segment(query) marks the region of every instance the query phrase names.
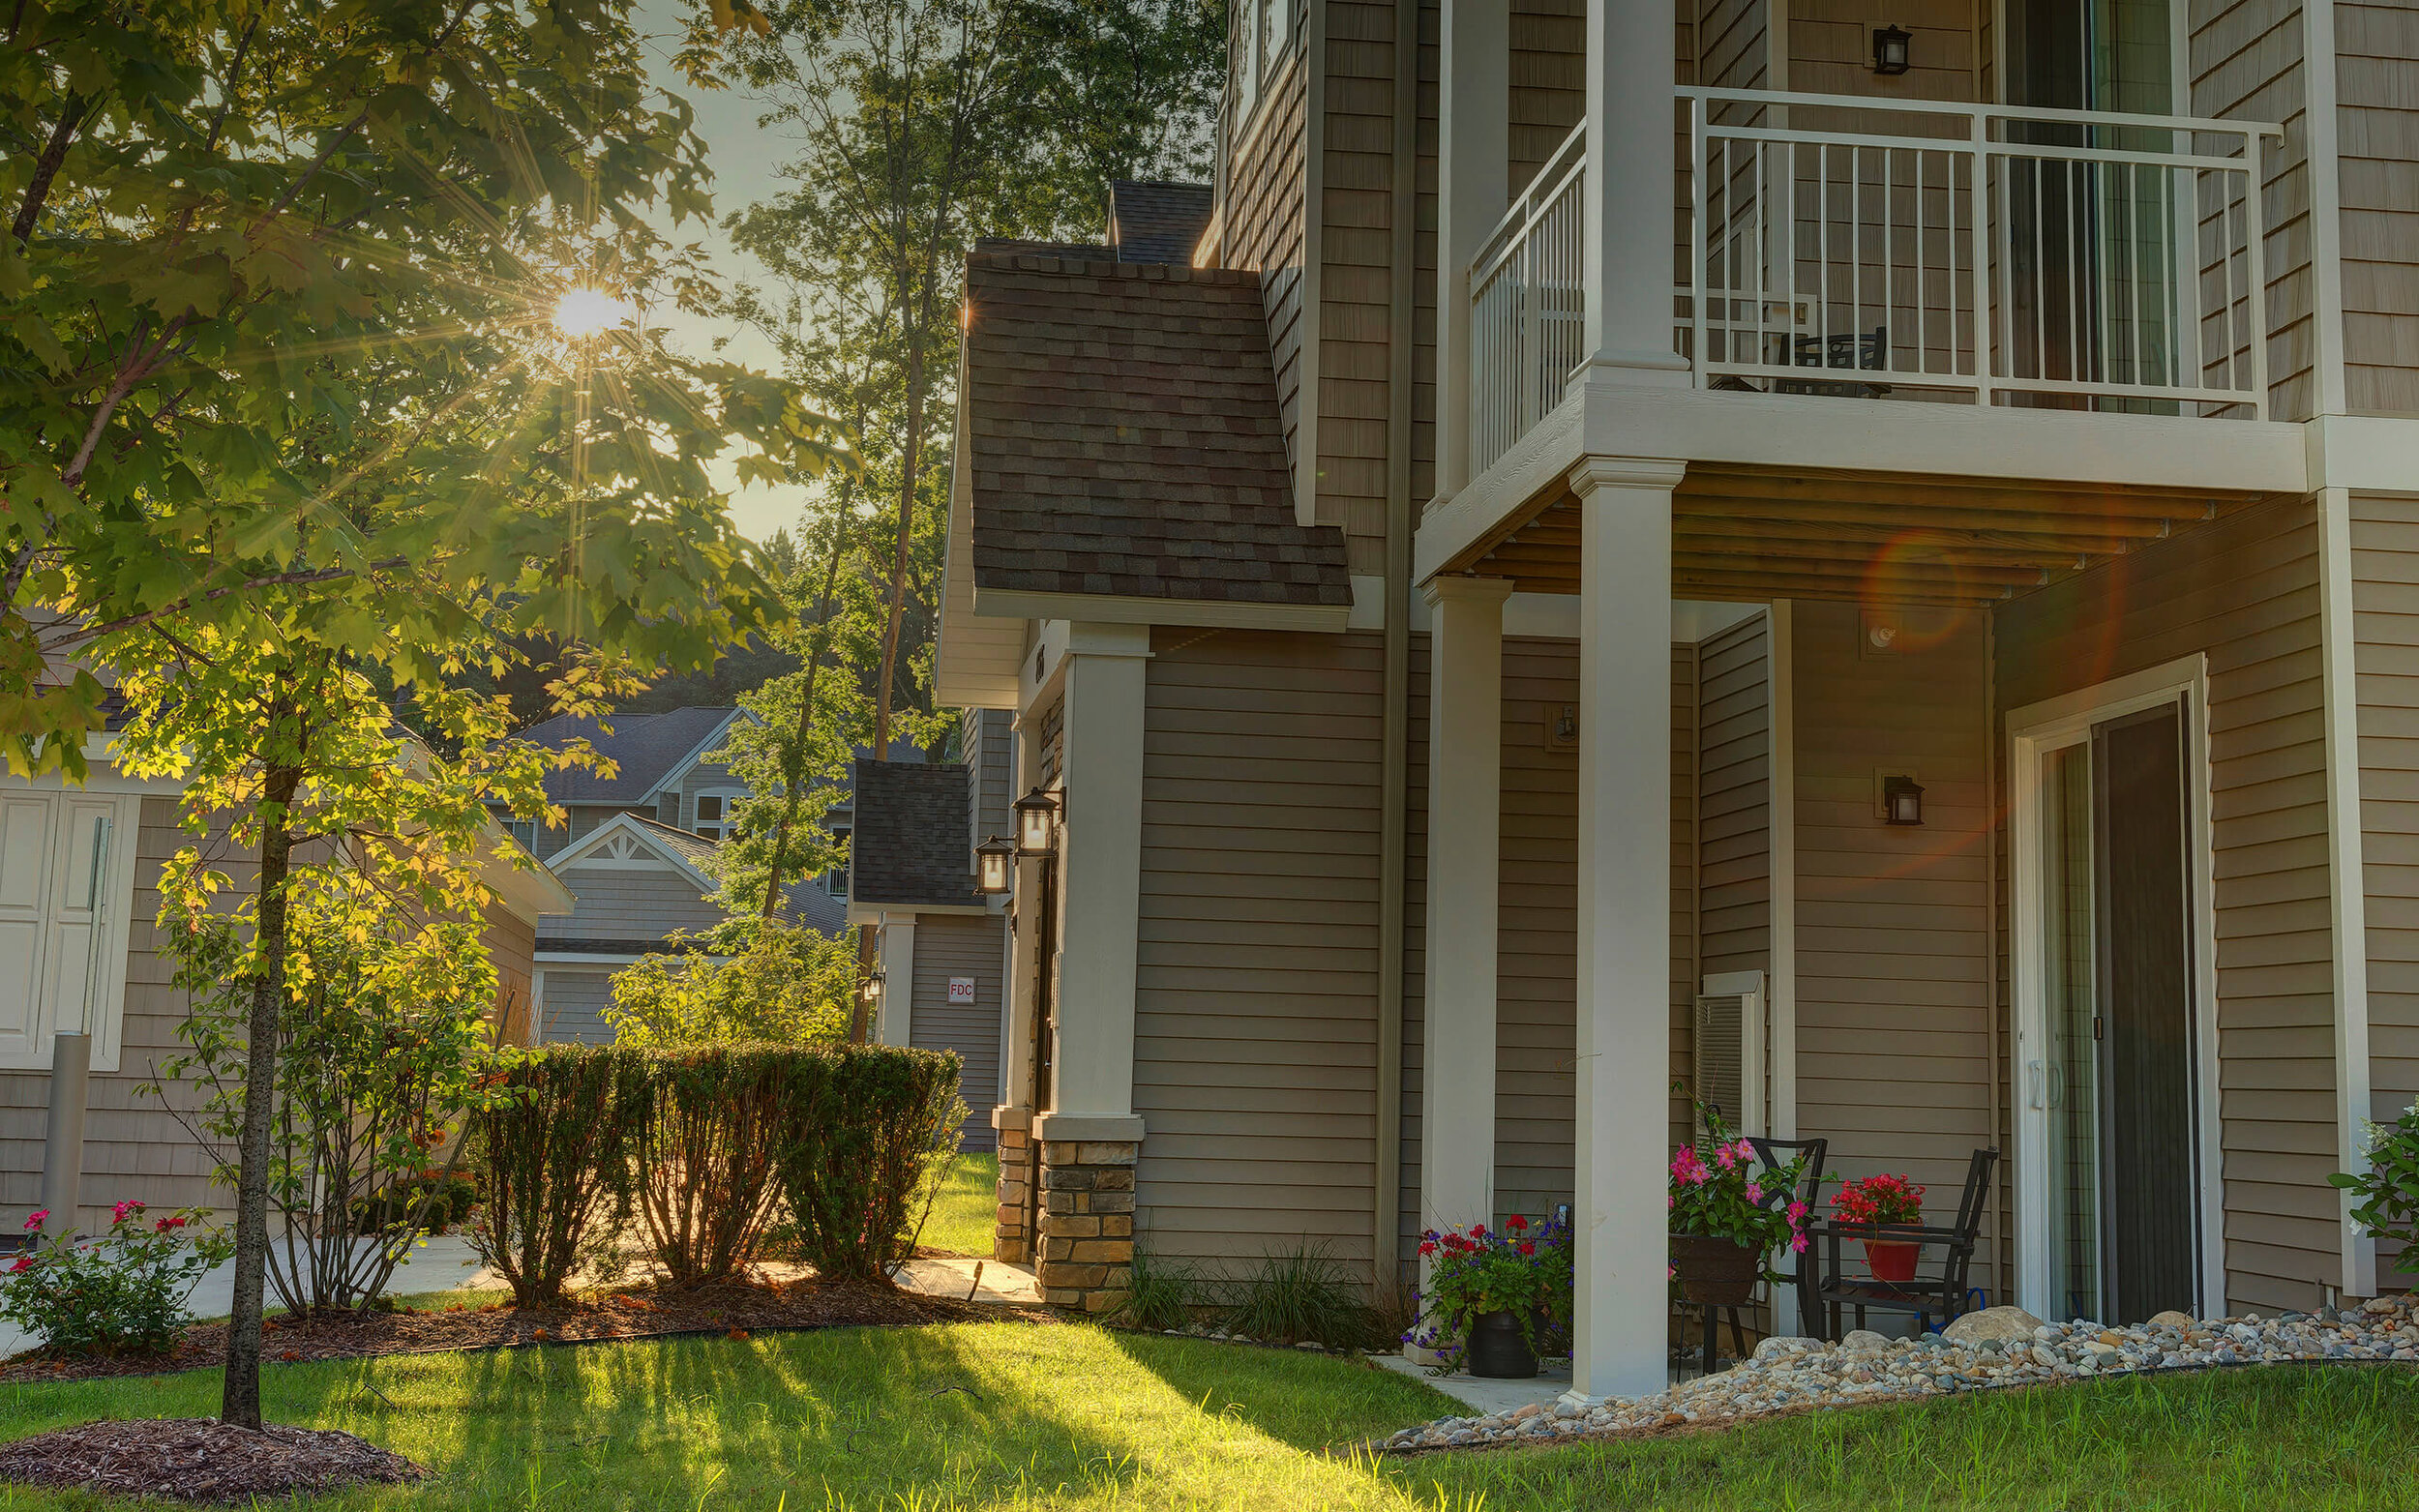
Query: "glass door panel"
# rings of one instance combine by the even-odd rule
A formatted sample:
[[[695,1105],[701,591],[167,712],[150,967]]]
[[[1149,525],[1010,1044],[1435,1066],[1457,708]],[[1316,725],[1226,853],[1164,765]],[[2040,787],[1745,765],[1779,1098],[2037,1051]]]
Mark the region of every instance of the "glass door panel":
[[[2100,1082],[2095,1027],[2098,1017],[2097,916],[2091,745],[2079,743],[2045,755],[2043,904],[2046,1035],[2048,1247],[2054,1304],[2069,1318],[2098,1319],[2102,1314]]]

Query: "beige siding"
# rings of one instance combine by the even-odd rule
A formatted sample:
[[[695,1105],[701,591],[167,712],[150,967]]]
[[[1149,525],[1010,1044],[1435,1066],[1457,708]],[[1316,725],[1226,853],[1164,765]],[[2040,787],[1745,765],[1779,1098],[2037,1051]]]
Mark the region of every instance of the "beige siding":
[[[608,966],[573,968],[547,965],[538,1007],[538,1037],[541,1042],[611,1043],[614,1033],[603,1014],[612,1001],[611,978],[615,968]]]
[[[2346,398],[2352,412],[2419,413],[2419,15],[2406,4],[2339,4],[2335,9]]]
[[[1133,1108],[1146,1121],[1137,1203],[1145,1247],[1158,1254],[1243,1264],[1310,1241],[1363,1274],[1371,1259],[1369,1194],[1374,1169],[1381,655],[1378,637],[1160,631],[1149,665]]]
[[[1585,108],[1585,5],[1582,0],[1511,0],[1510,25],[1508,158],[1511,193],[1519,194],[1579,121]]]
[[[1305,246],[1304,113],[1307,107],[1307,80],[1299,21],[1295,36],[1249,121],[1240,123],[1233,138],[1237,156],[1228,170],[1222,266],[1259,271],[1269,318],[1271,352],[1289,451],[1299,468],[1302,372]],[[1238,27],[1251,7],[1231,7]]]
[[[2281,123],[2287,133],[2282,150],[2270,148],[2264,208],[2271,418],[2305,419],[2314,409],[2312,238],[2306,75],[2303,67],[2305,24],[2300,6],[2290,0],[2190,0],[2190,114]],[[2204,331],[2204,341],[2214,352],[2223,342],[2214,323]],[[2222,275],[2213,267],[2202,275],[2212,285]]]
[[[2389,1121],[2419,1096],[2419,500],[2361,495],[2353,498],[2352,536],[2360,755],[2374,1117]]]
[[[1697,52],[1696,76],[1701,83],[1715,88],[1760,89],[1768,87],[1769,0],[1701,0],[1696,35]]]
[[[1696,797],[1698,974],[1770,969],[1770,653],[1767,622],[1761,615],[1707,639],[1699,648],[1697,727],[1700,761]]]
[[[601,865],[573,864],[558,875],[577,899],[574,911],[566,917],[546,919],[544,933],[548,939],[657,939],[677,930],[701,930],[719,922],[723,914],[704,899],[699,883],[685,873],[670,868],[642,870]]]
[[[964,1149],[988,1150],[996,1145],[989,1115],[1000,1100],[1004,916],[981,915],[919,914],[915,928],[910,1042],[915,1048],[957,1052],[962,1065],[961,1093],[970,1111],[964,1126]],[[973,1005],[951,1005],[946,993],[951,977],[972,978],[976,995]]]
[[[1878,9],[1865,0],[1789,0],[1790,88],[1797,92],[1886,98],[1970,102],[1980,98],[1977,7],[1969,0],[1898,0]],[[1909,72],[1892,78],[1871,71],[1871,30],[1884,23],[1899,24],[1912,34]]]
[[[965,712],[961,734],[962,757],[969,769],[969,834],[971,843],[978,845],[992,836],[1012,837],[1013,721],[1009,710],[999,709],[970,709]]]
[[[1897,655],[1868,655],[1855,606],[1805,603],[1794,606],[1797,972],[1797,1123],[1801,1136],[1829,1139],[1831,1168],[1846,1178],[1897,1171],[1927,1186],[1931,1216],[1953,1215],[1971,1151],[1989,1142],[1989,1011],[1986,990],[1990,934],[1983,832],[1991,811],[1986,788],[1985,667],[1981,625],[1971,618],[1901,639]],[[1910,769],[1926,789],[1922,827],[1889,827],[1874,813],[1875,770]]]
[[[2210,743],[2227,1301],[2235,1306],[2310,1307],[2340,1273],[2335,1197],[2325,1178],[2335,1166],[2332,1004],[2315,525],[2313,506],[2297,500],[2233,515],[2020,600],[1997,611],[1999,703],[2009,710],[2197,652],[2208,657]]]
[[[1394,7],[1390,1],[1334,0],[1326,7],[1328,74],[1322,142],[1320,273],[1317,521],[1345,530],[1349,568],[1354,574],[1382,575],[1385,553],[1393,279],[1392,263],[1393,222]]]

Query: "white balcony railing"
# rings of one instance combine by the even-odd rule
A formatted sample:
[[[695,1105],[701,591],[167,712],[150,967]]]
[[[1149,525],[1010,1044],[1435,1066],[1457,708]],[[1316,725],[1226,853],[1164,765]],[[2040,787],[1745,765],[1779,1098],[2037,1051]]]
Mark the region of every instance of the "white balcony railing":
[[[1571,375],[1584,360],[1585,269],[1581,193],[1587,165],[1585,123],[1568,135],[1474,260],[1470,277],[1472,434],[1473,473],[1484,470],[1563,399]]]
[[[1689,136],[1674,338],[1700,386],[2137,412],[2266,418],[2268,394],[2261,146],[2283,129],[2260,123],[1750,91],[1681,89]],[[1471,266],[1471,465],[1481,472],[1561,401],[1585,353],[1581,195],[1588,166],[1583,129],[1567,138]]]

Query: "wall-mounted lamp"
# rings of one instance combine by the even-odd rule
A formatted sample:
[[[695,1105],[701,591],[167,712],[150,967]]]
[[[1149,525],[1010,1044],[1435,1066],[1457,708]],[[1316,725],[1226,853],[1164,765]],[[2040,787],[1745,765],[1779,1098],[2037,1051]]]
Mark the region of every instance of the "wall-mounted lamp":
[[[1003,895],[1011,890],[1012,867],[1016,849],[1014,843],[1002,837],[994,836],[988,839],[975,848],[977,867],[976,893],[988,896]]]
[[[1018,823],[1017,854],[1030,857],[1046,857],[1055,853],[1055,835],[1052,820],[1059,808],[1057,797],[1037,786],[1013,804]]]
[[[1886,823],[1896,826],[1914,826],[1923,824],[1922,800],[1925,788],[1904,775],[1892,775],[1885,780],[1883,796],[1886,808]]]
[[[883,993],[884,972],[878,966],[868,974],[861,990],[862,998],[870,1010],[879,1008]]]
[[[1899,75],[1907,73],[1911,65],[1910,51],[1912,35],[1898,25],[1893,24],[1875,29],[1872,34],[1873,60],[1872,71],[1880,75]]]

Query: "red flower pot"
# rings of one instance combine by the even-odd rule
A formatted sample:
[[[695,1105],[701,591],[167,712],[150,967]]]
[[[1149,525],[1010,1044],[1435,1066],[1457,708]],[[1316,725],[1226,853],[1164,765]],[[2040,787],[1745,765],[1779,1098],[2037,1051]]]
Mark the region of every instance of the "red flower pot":
[[[1719,1236],[1670,1234],[1668,1240],[1670,1259],[1685,1301],[1721,1306],[1741,1306],[1748,1303],[1763,1267],[1760,1250]]]
[[[1914,1280],[1919,1255],[1919,1246],[1906,1242],[1865,1240],[1863,1244],[1870,1272],[1875,1280],[1893,1284],[1904,1284]]]

